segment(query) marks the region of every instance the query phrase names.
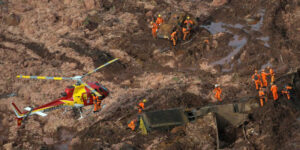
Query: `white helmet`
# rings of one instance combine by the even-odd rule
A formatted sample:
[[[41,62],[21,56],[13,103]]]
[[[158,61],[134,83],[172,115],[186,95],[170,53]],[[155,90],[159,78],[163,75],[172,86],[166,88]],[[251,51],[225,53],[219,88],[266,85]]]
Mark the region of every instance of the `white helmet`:
[[[215,83],[215,87],[218,87],[220,85],[216,84]]]

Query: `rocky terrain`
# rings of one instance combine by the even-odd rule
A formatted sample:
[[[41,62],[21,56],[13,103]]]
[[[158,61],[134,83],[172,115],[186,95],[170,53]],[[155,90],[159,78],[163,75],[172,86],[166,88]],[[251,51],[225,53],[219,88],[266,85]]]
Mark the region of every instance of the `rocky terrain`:
[[[135,107],[140,100],[147,98],[146,111],[180,107],[193,108],[218,103],[213,96],[214,84],[220,84],[223,89],[223,103],[230,103],[240,98],[257,95],[251,77],[255,68],[259,70],[269,66],[273,67],[278,77],[294,71],[300,66],[300,1],[294,0],[137,0],[0,0],[0,129],[0,149],[216,149],[216,139],[208,132],[215,127],[206,121],[212,119],[207,116],[183,127],[177,128],[172,132],[153,132],[145,136],[127,129],[127,122],[136,116],[137,111]],[[254,111],[249,122],[242,127],[230,131],[225,149],[300,149],[299,110],[281,96],[278,104],[271,101],[264,107]],[[78,114],[71,111],[63,114],[63,110],[56,110],[49,113],[47,117],[31,116],[23,127],[18,127],[10,103],[15,102],[20,108],[38,106],[59,98],[62,91],[69,85],[75,84],[71,81],[61,81],[17,79],[16,75],[33,75],[70,77],[84,74],[114,58],[121,58],[118,62],[112,64],[85,79],[86,82],[98,81],[109,89],[111,93],[104,101],[105,107],[100,113],[92,114],[78,121]],[[179,11],[188,13],[197,19],[199,26],[192,32],[188,41],[180,41],[176,47],[172,47],[171,41],[164,39],[153,39],[149,22],[159,14],[167,20],[171,13]],[[280,89],[291,80],[286,79],[279,85]],[[205,44],[204,40],[209,40],[209,44]]]

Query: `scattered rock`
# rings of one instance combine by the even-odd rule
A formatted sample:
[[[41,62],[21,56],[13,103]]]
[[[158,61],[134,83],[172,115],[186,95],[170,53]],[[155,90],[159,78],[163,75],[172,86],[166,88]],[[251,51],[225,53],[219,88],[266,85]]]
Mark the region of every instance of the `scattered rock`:
[[[210,5],[214,7],[218,7],[223,5],[227,3],[229,1],[227,0],[213,0],[213,1]]]

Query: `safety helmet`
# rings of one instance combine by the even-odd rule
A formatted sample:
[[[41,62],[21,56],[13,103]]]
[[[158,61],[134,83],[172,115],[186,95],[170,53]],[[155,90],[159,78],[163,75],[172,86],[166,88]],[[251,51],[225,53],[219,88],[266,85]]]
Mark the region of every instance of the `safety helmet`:
[[[161,17],[160,13],[159,15],[158,13],[158,17]]]
[[[186,19],[190,19],[190,17],[188,15]]]
[[[148,101],[145,99],[143,99],[144,104],[146,102]]]
[[[215,83],[215,87],[218,87],[220,85],[216,84]]]

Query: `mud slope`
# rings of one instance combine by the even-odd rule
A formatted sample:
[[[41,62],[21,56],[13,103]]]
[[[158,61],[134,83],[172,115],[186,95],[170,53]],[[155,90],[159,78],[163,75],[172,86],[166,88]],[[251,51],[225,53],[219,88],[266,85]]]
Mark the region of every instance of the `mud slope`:
[[[276,73],[276,78],[296,70],[300,65],[299,37],[300,3],[296,0],[257,0],[253,1],[241,0],[153,0],[149,1],[139,0],[66,0],[38,1],[0,0],[0,118],[0,144],[5,149],[87,149],[176,149],[193,148],[193,140],[205,139],[209,142],[203,146],[209,149],[215,147],[215,140],[209,137],[210,132],[199,130],[204,136],[198,137],[191,133],[197,130],[197,124],[189,124],[175,133],[153,131],[147,136],[126,129],[128,121],[136,117],[136,106],[140,99],[148,99],[146,111],[178,107],[187,108],[216,104],[212,91],[216,82],[223,87],[223,103],[230,103],[244,97],[258,95],[250,78],[255,68],[259,70],[272,66]],[[252,119],[243,126],[225,131],[233,138],[224,143],[224,149],[299,149],[299,110],[295,108],[293,102],[287,102],[282,96],[278,103],[269,101],[266,106],[253,112]],[[29,117],[25,126],[18,128],[15,120],[15,116],[9,105],[14,102],[21,108],[28,106],[35,107],[57,99],[66,87],[75,83],[69,81],[31,80],[15,79],[16,75],[33,75],[70,77],[83,74],[114,58],[119,58],[119,61],[108,66],[86,78],[85,82],[99,81],[111,91],[110,96],[104,100],[105,107],[99,114],[91,114],[83,120],[78,120],[78,114],[74,111],[55,110],[44,117],[35,116]],[[184,12],[196,18],[198,25],[186,41],[179,41],[176,47],[171,46],[171,41],[163,39],[153,39],[149,23],[160,13],[166,21],[173,12]],[[293,82],[288,78],[282,78],[278,84],[280,90],[284,85]],[[182,145],[183,139],[188,139],[190,144]],[[243,136],[243,129],[247,135]]]

